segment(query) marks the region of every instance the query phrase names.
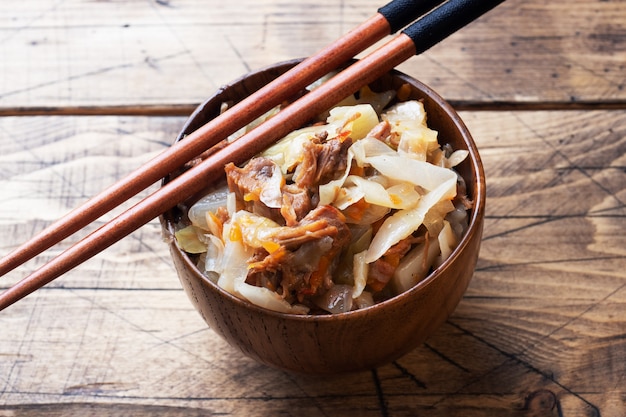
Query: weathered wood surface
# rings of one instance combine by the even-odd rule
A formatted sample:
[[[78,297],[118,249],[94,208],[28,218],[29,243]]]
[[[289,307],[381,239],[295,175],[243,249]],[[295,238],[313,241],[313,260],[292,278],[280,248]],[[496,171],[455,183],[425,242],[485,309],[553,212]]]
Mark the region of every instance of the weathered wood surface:
[[[19,408],[25,416],[40,412],[109,415],[128,413],[178,415],[199,407],[206,413],[248,415],[336,415],[409,416],[428,411],[428,415],[550,416],[619,416],[625,414],[626,342],[626,224],[624,220],[626,125],[626,111],[568,111],[560,112],[463,112],[463,116],[476,137],[486,165],[489,195],[485,237],[478,268],[468,292],[455,314],[428,343],[395,363],[369,373],[324,379],[296,376],[266,368],[240,356],[207,328],[181,291],[156,221],[74,270],[0,314],[0,401],[8,412]],[[163,147],[181,125],[182,118],[128,117],[29,117],[0,119],[1,142],[0,225],[3,251]],[[37,266],[39,259],[2,281],[3,286]]]
[[[396,362],[373,371],[331,378],[304,377],[266,368],[238,354],[206,327],[181,289],[155,221],[0,314],[0,416],[241,415],[358,416],[625,416],[626,412],[626,115],[624,84],[626,56],[624,5],[622,1],[508,0],[487,16],[401,68],[461,106],[480,105],[493,111],[463,111],[462,116],[475,136],[485,164],[488,184],[487,226],[477,271],[467,293],[454,315],[427,343]],[[0,4],[0,113],[5,114],[43,113],[41,117],[0,117],[0,255],[155,154],[172,141],[185,118],[162,116],[184,112],[220,85],[254,68],[313,52],[366,18],[381,4],[371,1],[276,2],[272,0],[227,2],[180,0],[132,1],[9,1]],[[73,238],[0,280],[3,289],[68,246]],[[72,116],[85,113],[141,113],[145,116]],[[502,103],[527,109],[509,111]],[[44,116],[52,111],[69,116]]]
[[[118,106],[117,111],[128,111],[128,107],[144,105],[162,106],[166,104],[184,106],[199,102],[218,87],[248,71],[280,61],[310,55],[370,16],[385,2],[370,0],[321,0],[317,2],[280,2],[269,0],[220,1],[216,0],[166,0],[122,1],[108,0],[22,1],[10,0],[0,3],[0,110],[5,113],[19,111],[85,111],[84,107]],[[429,84],[449,100],[468,104],[501,102],[546,103],[623,103],[626,99],[624,84],[626,40],[623,0],[579,0],[508,0],[486,16],[423,55],[403,64],[401,68]]]

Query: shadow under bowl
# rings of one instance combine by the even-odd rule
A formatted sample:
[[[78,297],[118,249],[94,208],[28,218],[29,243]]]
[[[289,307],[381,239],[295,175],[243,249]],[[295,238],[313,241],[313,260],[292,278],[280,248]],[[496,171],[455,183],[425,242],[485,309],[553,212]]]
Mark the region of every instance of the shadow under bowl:
[[[262,363],[298,373],[315,374],[332,374],[370,369],[390,362],[406,354],[421,344],[440,327],[455,309],[467,288],[473,275],[481,243],[486,196],[484,172],[477,148],[465,125],[450,105],[429,87],[407,75],[393,70],[369,86],[376,91],[396,89],[405,84],[410,86],[412,99],[422,100],[426,109],[429,127],[439,132],[440,144],[448,143],[455,149],[469,150],[469,156],[455,169],[466,181],[468,197],[475,204],[469,215],[469,228],[459,244],[448,259],[414,287],[388,300],[364,309],[333,315],[292,315],[266,310],[234,296],[220,288],[200,271],[189,257],[177,244],[173,236],[175,224],[181,219],[188,205],[182,204],[161,216],[161,222],[180,281],[191,302],[212,330],[246,355]],[[198,107],[185,124],[177,140],[180,140],[219,114],[222,103],[238,102],[295,65],[299,61],[288,61],[251,73],[225,86]]]

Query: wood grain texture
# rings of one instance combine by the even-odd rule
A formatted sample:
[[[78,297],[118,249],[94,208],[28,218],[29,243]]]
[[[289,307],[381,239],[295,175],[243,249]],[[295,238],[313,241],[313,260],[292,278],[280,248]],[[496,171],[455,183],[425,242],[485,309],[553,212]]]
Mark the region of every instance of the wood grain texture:
[[[424,345],[395,362],[372,371],[329,378],[304,377],[264,367],[238,353],[206,327],[180,287],[158,224],[153,222],[0,314],[0,416],[4,416],[283,415],[311,416],[622,417],[626,414],[626,99],[624,88],[626,32],[622,0],[509,0],[476,22],[400,68],[423,81],[464,110],[461,114],[477,142],[486,167],[488,198],[484,240],[475,277],[454,315]],[[167,146],[181,129],[186,114],[219,86],[249,71],[275,62],[311,54],[370,16],[383,3],[351,0],[309,2],[182,0],[31,0],[0,3],[0,211],[0,256]],[[107,217],[0,280],[2,290],[111,217]],[[43,115],[39,117],[6,117],[17,114]]]
[[[488,180],[488,207],[484,241],[475,278],[455,314],[426,344],[399,360],[374,371],[329,378],[304,377],[266,368],[240,355],[208,329],[180,289],[157,224],[151,224],[0,314],[0,415],[137,415],[158,414],[312,415],[411,416],[422,413],[437,416],[618,416],[624,413],[626,366],[626,274],[624,205],[625,191],[626,111],[564,112],[466,112],[462,114],[480,147]],[[26,117],[0,119],[1,144],[0,231],[3,252],[94,190],[112,181],[164,146],[182,124],[183,118],[129,117]],[[2,287],[44,261],[45,257],[2,279]]]
[[[2,154],[0,158],[2,181],[0,196],[2,194],[0,223],[10,231],[12,238],[2,238],[2,250],[8,250],[9,243],[18,243],[20,235],[28,235],[52,222],[91,196],[104,189],[172,143],[184,119],[176,118],[124,118],[112,117],[94,118],[37,117],[33,118],[2,118]],[[103,277],[106,281],[124,279],[115,272],[116,267],[132,269],[136,267],[135,261],[142,261],[149,257],[157,266],[169,257],[168,251],[159,245],[153,248],[147,245],[140,232],[135,237],[120,243],[123,247],[124,258],[105,256],[93,264],[87,263],[83,267],[107,274],[105,264],[113,265],[113,273]],[[74,238],[49,251],[46,255],[24,266],[20,272],[27,273],[97,227],[153,190],[156,185],[123,205],[117,210],[105,216]],[[147,270],[145,278],[150,286],[155,283]],[[153,232],[159,229],[156,222],[149,226]],[[20,221],[14,217],[18,212],[24,215]]]
[[[372,0],[362,1],[275,2],[270,0],[243,0],[234,2],[187,0],[111,1],[66,0],[49,2],[33,1],[5,1],[0,7],[0,108],[3,112],[56,109],[68,106],[79,107],[156,105],[191,105],[199,102],[221,85],[247,72],[276,62],[310,55],[369,17],[383,4]],[[421,56],[411,59],[400,68],[425,82],[451,101],[475,105],[489,103],[625,103],[624,81],[626,42],[622,0],[556,0],[552,2],[509,0],[498,8]]]

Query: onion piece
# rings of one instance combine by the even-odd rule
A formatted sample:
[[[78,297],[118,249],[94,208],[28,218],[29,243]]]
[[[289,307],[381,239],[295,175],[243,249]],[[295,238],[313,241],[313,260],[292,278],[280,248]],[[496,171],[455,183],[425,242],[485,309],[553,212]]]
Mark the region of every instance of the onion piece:
[[[220,238],[210,234],[207,234],[208,241],[207,244],[206,255],[204,261],[204,268],[203,268],[206,273],[214,273],[221,274],[223,270],[224,266],[223,260],[224,254],[224,245]]]
[[[440,248],[440,254],[438,264],[443,263],[451,254],[454,249],[458,244],[457,239],[452,229],[451,225],[448,221],[444,220],[442,229],[438,236],[438,240]]]
[[[237,295],[256,305],[271,310],[284,313],[299,314],[308,314],[309,308],[305,306],[297,304],[292,305],[281,297],[279,294],[264,287],[259,287],[248,284],[244,282],[236,281],[234,290]]]
[[[396,293],[401,293],[411,288],[427,276],[435,260],[439,253],[439,243],[437,239],[431,239],[418,245],[403,257],[400,263],[394,272],[390,283],[393,287]]]
[[[364,290],[367,283],[367,277],[369,268],[365,260],[366,251],[362,251],[354,255],[353,259],[353,271],[354,285],[352,291],[352,297],[356,298],[360,297]]]
[[[215,213],[218,208],[226,205],[226,202],[229,191],[225,183],[220,187],[215,189],[192,205],[188,211],[188,216],[193,225],[194,225],[208,231],[210,230],[206,220],[206,212],[211,212]]]
[[[352,287],[348,285],[338,284],[339,285],[334,285],[325,293],[315,299],[315,303],[321,308],[331,313],[343,313],[352,310],[353,300],[351,295],[352,291]]]
[[[372,306],[376,303],[375,302],[371,293],[367,291],[363,291],[361,295],[353,300],[353,308],[358,309],[360,309]]]
[[[446,159],[446,167],[451,168],[455,167],[456,166],[466,159],[469,154],[469,151],[461,149],[453,152]]]

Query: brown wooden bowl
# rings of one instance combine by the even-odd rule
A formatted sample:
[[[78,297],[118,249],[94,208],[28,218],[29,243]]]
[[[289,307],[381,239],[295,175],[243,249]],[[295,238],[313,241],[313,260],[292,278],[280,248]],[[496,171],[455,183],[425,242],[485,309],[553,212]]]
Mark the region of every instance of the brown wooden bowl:
[[[373,89],[397,88],[403,84],[410,84],[413,97],[424,101],[430,128],[438,131],[441,143],[450,143],[454,149],[465,149],[469,151],[469,157],[456,168],[466,181],[468,196],[474,203],[467,232],[458,246],[442,265],[411,289],[388,300],[364,309],[333,315],[290,315],[267,310],[251,304],[226,292],[204,276],[173,238],[174,223],[184,215],[186,205],[180,205],[164,214],[161,218],[164,233],[169,242],[172,257],[182,285],[192,303],[211,328],[231,344],[247,355],[265,364],[296,372],[314,374],[326,374],[369,369],[395,360],[423,343],[452,313],[461,299],[473,275],[481,242],[485,204],[485,182],[482,164],[475,144],[463,122],[449,104],[427,86],[405,74],[393,71],[371,85]],[[183,128],[178,141],[218,114],[222,103],[240,100],[293,66],[298,61],[290,61],[251,73],[223,88],[196,109]]]

